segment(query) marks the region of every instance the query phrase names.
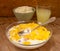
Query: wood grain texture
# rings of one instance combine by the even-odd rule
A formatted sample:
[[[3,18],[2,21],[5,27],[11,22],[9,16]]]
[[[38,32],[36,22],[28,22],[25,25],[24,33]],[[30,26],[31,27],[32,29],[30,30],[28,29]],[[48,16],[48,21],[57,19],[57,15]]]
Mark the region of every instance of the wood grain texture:
[[[8,40],[5,33],[6,27],[10,24],[17,21],[16,18],[12,17],[3,17],[5,18],[1,17],[0,18],[0,51],[60,51],[60,39],[59,41],[60,37],[60,25],[59,21],[60,23],[60,18],[56,18],[58,19],[54,22],[48,25],[52,28],[53,32],[51,39],[43,46],[36,49],[28,50],[23,49],[16,47],[8,41]]]
[[[20,6],[26,5],[34,7],[37,7],[35,6],[39,3],[41,5],[50,5],[52,10],[52,16],[60,17],[60,0],[0,0],[0,16],[14,16],[14,15],[12,11],[12,9],[17,7]]]

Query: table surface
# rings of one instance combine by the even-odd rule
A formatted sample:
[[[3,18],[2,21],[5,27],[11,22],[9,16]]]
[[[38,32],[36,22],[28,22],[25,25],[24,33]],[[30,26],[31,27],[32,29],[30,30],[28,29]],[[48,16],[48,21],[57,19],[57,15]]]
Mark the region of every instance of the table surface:
[[[28,50],[19,48],[10,43],[7,38],[5,34],[6,27],[10,24],[17,21],[15,17],[0,17],[0,51],[60,51],[60,39],[59,41],[60,37],[60,18],[57,18],[55,22],[49,24],[50,27],[51,25],[53,32],[51,39],[43,46],[36,49]]]

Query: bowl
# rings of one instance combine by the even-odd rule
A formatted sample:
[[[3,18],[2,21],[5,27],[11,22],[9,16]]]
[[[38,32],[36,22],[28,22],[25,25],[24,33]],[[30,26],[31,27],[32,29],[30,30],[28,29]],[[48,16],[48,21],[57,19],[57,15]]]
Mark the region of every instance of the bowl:
[[[16,17],[18,21],[27,21],[31,20],[34,14],[35,10],[35,8],[34,7],[26,6],[21,6],[16,8],[15,9],[14,7],[13,12]]]
[[[47,26],[45,26],[47,29],[48,30],[51,32],[49,38],[46,40],[40,43],[32,45],[27,45],[19,44],[18,42],[14,42],[9,39],[8,34],[9,29],[13,26],[24,23],[29,23],[31,22],[22,21],[18,21],[20,22],[15,22],[9,25],[6,29],[6,35],[9,41],[16,46],[20,48],[27,49],[34,49],[42,46],[47,43],[49,39],[50,39],[52,35],[52,31],[51,27]]]

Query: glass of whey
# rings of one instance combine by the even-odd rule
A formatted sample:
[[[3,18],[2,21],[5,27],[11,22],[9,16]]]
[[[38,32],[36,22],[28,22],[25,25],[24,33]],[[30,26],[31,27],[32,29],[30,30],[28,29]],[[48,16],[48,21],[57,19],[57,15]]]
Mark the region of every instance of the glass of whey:
[[[51,11],[50,6],[42,6],[38,5],[37,7],[36,5],[36,9],[37,19],[38,22],[44,23],[49,19],[51,15]]]

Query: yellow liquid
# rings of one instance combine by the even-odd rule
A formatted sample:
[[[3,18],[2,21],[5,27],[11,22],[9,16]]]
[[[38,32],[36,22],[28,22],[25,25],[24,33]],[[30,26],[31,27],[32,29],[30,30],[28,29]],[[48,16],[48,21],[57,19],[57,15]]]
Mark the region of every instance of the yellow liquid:
[[[38,9],[36,10],[37,12],[37,21],[43,23],[45,23],[49,18],[51,14],[51,11],[47,9]]]

